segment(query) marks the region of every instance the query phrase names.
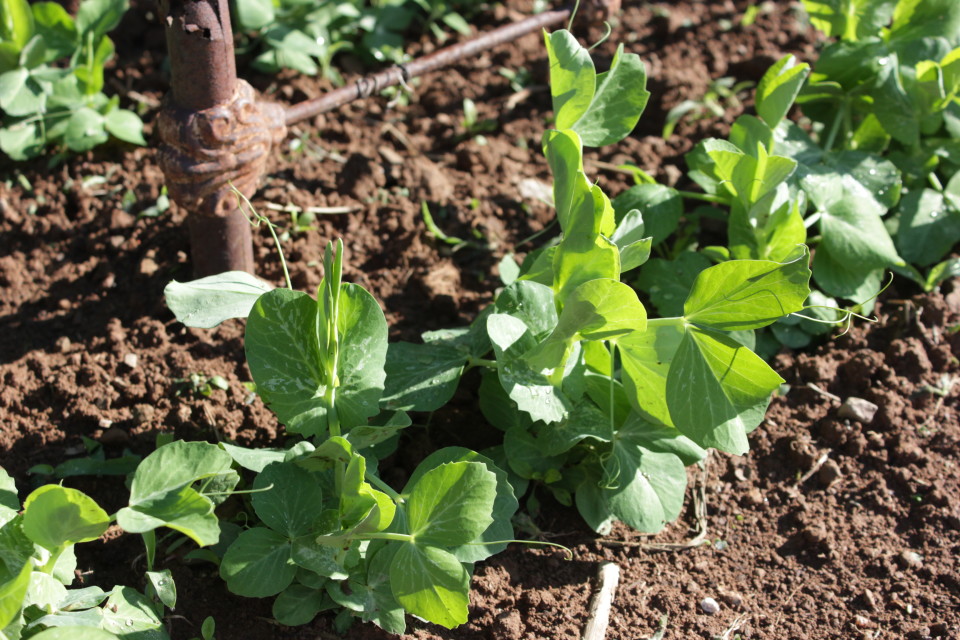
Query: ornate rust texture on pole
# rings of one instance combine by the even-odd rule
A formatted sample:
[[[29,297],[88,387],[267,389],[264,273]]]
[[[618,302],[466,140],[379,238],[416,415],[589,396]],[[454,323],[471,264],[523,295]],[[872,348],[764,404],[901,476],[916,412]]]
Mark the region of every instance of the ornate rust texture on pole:
[[[285,137],[284,111],[281,106],[259,100],[251,86],[236,77],[233,41],[227,0],[160,0],[160,14],[164,25],[171,65],[171,88],[157,121],[160,144],[158,158],[171,198],[188,212],[192,258],[195,275],[202,276],[229,270],[254,271],[251,229],[232,192],[231,185],[248,197],[253,195],[263,174],[271,148]]]

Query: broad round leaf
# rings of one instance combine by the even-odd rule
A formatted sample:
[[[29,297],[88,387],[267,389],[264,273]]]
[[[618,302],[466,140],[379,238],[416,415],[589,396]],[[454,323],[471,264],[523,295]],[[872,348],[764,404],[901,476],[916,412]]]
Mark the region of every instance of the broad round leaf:
[[[469,591],[470,575],[460,562],[450,553],[435,547],[423,547],[412,544],[404,544],[397,551],[391,564],[389,573],[391,589],[396,600],[409,612],[426,620],[450,629],[466,622],[468,618]]]
[[[225,580],[230,591],[239,595],[250,597],[266,597],[274,595],[282,591],[290,585],[297,571],[297,566],[291,561],[291,543],[285,536],[263,527],[256,527],[243,532],[229,548],[223,558],[220,568],[220,575]]]
[[[266,526],[292,539],[307,534],[313,526],[323,508],[323,493],[315,477],[293,463],[274,463],[269,465],[256,477],[253,487],[256,492],[252,494],[251,499],[255,511]]]
[[[467,543],[478,537],[493,521],[492,514],[497,485],[497,477],[480,462],[454,462],[443,464],[423,474],[412,487],[407,503],[407,513],[410,532],[419,544],[449,547]]]
[[[77,490],[54,485],[47,485],[36,490],[28,496],[24,504],[23,531],[34,542],[47,549],[52,551],[71,544],[94,540],[100,537],[109,526],[111,520],[107,513],[91,498]]]

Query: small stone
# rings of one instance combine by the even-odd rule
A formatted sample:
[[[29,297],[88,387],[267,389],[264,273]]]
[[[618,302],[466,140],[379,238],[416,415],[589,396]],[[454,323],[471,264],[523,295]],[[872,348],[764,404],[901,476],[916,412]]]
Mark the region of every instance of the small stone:
[[[140,424],[148,422],[153,419],[156,411],[152,405],[144,404],[139,404],[133,407],[133,419]]]
[[[855,626],[861,629],[869,629],[876,628],[876,624],[868,618],[862,615],[855,615],[854,622]]]
[[[839,466],[835,460],[827,459],[818,472],[818,481],[825,487],[830,487],[842,478],[842,473]]]
[[[875,404],[862,398],[852,397],[848,397],[843,403],[839,409],[837,414],[840,418],[854,420],[867,424],[872,421],[879,407]]]
[[[103,429],[107,429],[111,427],[113,423],[113,421],[109,419],[105,418],[101,418],[98,422],[98,426]]]
[[[866,438],[869,446],[872,448],[882,449],[886,446],[886,442],[882,435],[874,431],[870,431],[866,433]]]
[[[863,595],[864,602],[869,609],[873,611],[878,611],[878,602],[877,597],[872,590],[866,589]]]
[[[100,438],[100,442],[105,445],[122,445],[127,443],[129,439],[129,434],[122,428],[110,426],[110,428],[106,429]]]
[[[754,507],[761,506],[765,500],[763,493],[758,489],[754,487],[747,492],[744,497],[744,500],[746,504]]]
[[[137,368],[138,364],[138,358],[137,354],[133,353],[128,353],[123,357],[123,362],[128,368],[132,370]]]
[[[71,342],[69,338],[65,336],[62,336],[56,340],[56,345],[58,349],[61,353],[68,351],[71,345]]]
[[[694,593],[698,591],[700,587],[696,582],[691,580],[686,584],[684,588],[687,593]]]
[[[917,552],[909,550],[905,550],[899,556],[906,566],[917,570],[923,566],[923,557]]]
[[[160,266],[151,258],[145,258],[141,261],[139,270],[142,275],[150,276],[157,272]]]
[[[101,282],[101,286],[105,289],[109,289],[115,287],[116,278],[114,273],[108,273]]]
[[[701,600],[700,606],[704,613],[709,615],[713,615],[719,612],[720,606],[718,602],[712,598],[708,597]]]
[[[67,310],[71,308],[72,304],[69,299],[63,298],[58,301],[58,307],[63,310]]]
[[[738,593],[734,592],[727,592],[722,595],[722,600],[729,606],[735,608],[742,608],[744,601],[743,596]]]
[[[114,235],[109,238],[109,242],[112,247],[117,248],[123,245],[125,241],[125,237],[121,235]]]

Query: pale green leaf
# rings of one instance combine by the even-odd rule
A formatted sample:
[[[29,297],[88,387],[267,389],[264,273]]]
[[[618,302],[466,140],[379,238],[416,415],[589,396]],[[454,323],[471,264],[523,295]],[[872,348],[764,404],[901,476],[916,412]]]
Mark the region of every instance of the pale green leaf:
[[[751,351],[725,335],[689,327],[675,353],[667,378],[666,395],[672,419],[678,430],[701,447],[713,447],[738,456],[748,451],[747,434],[762,421],[772,393],[784,381],[766,363]]]
[[[770,128],[774,129],[786,115],[797,96],[806,78],[809,74],[809,66],[805,63],[798,63],[792,54],[782,58],[767,71],[759,83],[756,93],[756,105],[757,113]]]
[[[808,265],[809,255],[805,250],[795,259],[786,263],[757,260],[737,260],[721,263],[700,272],[684,305],[684,315],[687,321],[725,331],[732,331],[758,328],[771,324],[781,317],[800,310],[809,294],[809,282],[811,275]]]
[[[168,306],[180,322],[190,327],[205,328],[212,328],[229,319],[236,318],[246,318],[257,299],[264,293],[272,290],[273,286],[248,273],[240,271],[231,271],[183,283],[172,281],[164,287],[164,295]]]
[[[54,485],[46,485],[31,493],[24,502],[23,523],[23,531],[32,541],[49,550],[56,551],[67,545],[94,540],[100,537],[109,526],[111,520],[107,513],[91,498],[77,490]]]
[[[497,477],[481,462],[451,462],[442,464],[424,473],[410,489],[406,507],[410,531],[418,544],[449,547],[460,545],[473,541],[487,529],[493,521],[492,512],[497,486]]]
[[[390,584],[394,597],[409,612],[426,620],[450,629],[466,622],[468,617],[470,575],[460,562],[450,553],[435,547],[404,544],[396,552],[389,570]]]
[[[545,40],[550,66],[550,82],[556,126],[558,130],[570,129],[585,113],[593,100],[596,87],[596,74],[594,65],[587,51],[580,45],[569,31],[559,30],[550,34],[545,34]]]

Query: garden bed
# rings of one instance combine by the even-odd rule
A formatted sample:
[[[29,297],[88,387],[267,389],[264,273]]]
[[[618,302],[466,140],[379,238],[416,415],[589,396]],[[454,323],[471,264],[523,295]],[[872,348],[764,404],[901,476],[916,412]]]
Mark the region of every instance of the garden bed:
[[[920,295],[900,281],[878,307],[879,324],[860,327],[810,354],[780,354],[775,365],[788,383],[741,459],[712,453],[705,473],[693,468],[685,516],[653,538],[620,527],[598,539],[572,510],[546,499],[525,533],[572,548],[572,562],[555,549],[514,546],[478,566],[473,583],[470,623],[452,631],[413,622],[409,635],[418,638],[579,638],[599,562],[615,561],[623,571],[608,638],[652,637],[666,615],[666,638],[960,637],[960,424],[954,376],[960,375],[960,292]],[[185,329],[168,312],[161,293],[167,281],[191,279],[183,211],[143,217],[161,196],[162,178],[151,149],[103,147],[48,171],[42,161],[0,167],[10,186],[0,186],[0,462],[25,492],[45,479],[26,474],[36,464],[56,464],[85,454],[81,435],[101,443],[111,458],[128,449],[145,456],[160,431],[182,438],[270,445],[280,436],[274,415],[240,383],[251,380],[244,362],[242,324],[235,321],[212,331]],[[414,341],[423,330],[465,325],[494,294],[502,255],[533,248],[520,243],[551,221],[553,210],[519,194],[522,179],[551,180],[538,145],[551,109],[542,39],[532,35],[418,83],[407,106],[371,98],[292,129],[253,204],[290,232],[283,244],[295,288],[311,292],[321,282],[321,250],[329,238],[345,238],[345,279],[363,285],[382,303],[393,336]],[[815,34],[801,24],[793,2],[767,3],[752,26],[740,25],[748,2],[628,3],[612,38],[594,52],[603,68],[619,42],[646,62],[652,101],[632,137],[615,146],[586,153],[587,172],[614,196],[629,185],[630,176],[610,168],[630,161],[669,185],[684,171],[682,154],[703,137],[722,134],[744,107],[736,100],[725,101],[723,117],[681,122],[669,140],[659,138],[668,110],[686,99],[700,100],[720,76],[755,81],[785,52],[811,59]],[[219,638],[335,638],[329,618],[292,630],[270,622],[270,603],[229,595],[212,566],[169,557],[159,563],[174,570],[180,601],[169,621],[173,639],[196,637],[204,616],[215,616]],[[115,37],[119,55],[107,84],[128,103],[139,99],[154,114],[165,88],[162,32],[146,2],[130,11]],[[482,449],[492,438],[475,410],[476,381],[468,376],[452,403],[413,429],[383,473],[396,486],[431,447],[455,443]],[[143,568],[139,538],[108,535],[79,557],[85,584],[138,584]],[[330,84],[290,73],[275,78],[248,76],[258,89],[288,103],[321,94]],[[92,494],[111,514],[125,504],[127,492],[120,479],[84,477],[65,481]],[[301,230],[268,204],[350,208]],[[862,397],[881,407],[868,425],[838,418],[838,399]],[[480,118],[497,121],[482,145],[461,127],[463,98],[475,100]],[[275,250],[265,233],[255,240],[260,276],[278,284],[283,279]],[[428,234],[419,210],[425,200],[444,233],[471,241],[455,250]],[[483,30],[528,12],[528,3],[509,3],[484,18]],[[517,93],[500,69],[529,69],[533,82]],[[656,550],[648,545],[683,544],[706,526],[705,543],[686,550]],[[387,637],[367,624],[350,630],[350,638]],[[710,596],[721,604],[717,614],[704,614],[700,602]],[[229,388],[203,387],[209,376],[222,376]],[[428,52],[425,40],[413,52]]]

